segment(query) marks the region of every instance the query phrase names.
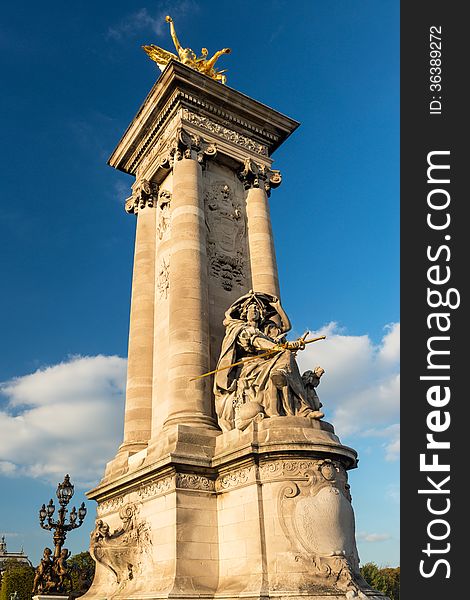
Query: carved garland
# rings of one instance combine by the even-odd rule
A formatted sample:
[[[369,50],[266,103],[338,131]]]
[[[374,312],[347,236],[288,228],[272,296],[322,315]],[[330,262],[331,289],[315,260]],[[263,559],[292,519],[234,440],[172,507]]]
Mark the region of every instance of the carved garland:
[[[190,123],[198,126],[210,132],[251,151],[264,156],[268,156],[268,151],[267,146],[254,141],[247,137],[231,129],[225,127],[211,120],[207,117],[194,113],[185,108],[183,111],[183,118]]]

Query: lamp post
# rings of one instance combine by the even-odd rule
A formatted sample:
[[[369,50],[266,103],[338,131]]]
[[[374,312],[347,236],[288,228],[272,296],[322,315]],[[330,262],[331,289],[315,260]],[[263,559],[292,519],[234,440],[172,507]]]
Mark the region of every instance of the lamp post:
[[[74,493],[74,487],[71,483],[68,473],[64,478],[63,482],[59,483],[56,494],[60,504],[57,521],[52,519],[55,510],[55,506],[51,498],[47,506],[44,503],[39,511],[40,526],[46,530],[54,530],[53,539],[55,547],[54,554],[54,558],[59,558],[64,543],[68,532],[81,526],[84,520],[87,510],[83,501],[77,513],[75,506],[71,510],[69,516],[69,523],[66,523],[67,507]]]
[[[57,519],[52,518],[56,509],[52,498],[47,505],[43,504],[39,511],[39,519],[41,528],[48,530],[53,530],[54,554],[51,558],[52,550],[45,548],[42,560],[37,568],[33,585],[33,594],[55,594],[65,592],[67,580],[71,586],[71,580],[66,561],[70,554],[63,546],[68,532],[81,526],[83,522],[87,512],[84,502],[79,506],[78,512],[74,505],[67,518],[68,511],[67,506],[74,494],[74,486],[70,481],[70,476],[66,474],[63,482],[58,484],[56,493],[60,507],[57,512]]]

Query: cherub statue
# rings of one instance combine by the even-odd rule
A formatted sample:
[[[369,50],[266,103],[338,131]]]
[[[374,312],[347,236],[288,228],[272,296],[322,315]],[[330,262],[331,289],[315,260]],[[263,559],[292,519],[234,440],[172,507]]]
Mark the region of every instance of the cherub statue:
[[[225,71],[218,71],[213,67],[220,56],[231,53],[230,48],[225,48],[216,52],[210,59],[207,59],[208,53],[207,48],[202,48],[200,57],[197,57],[194,51],[190,48],[184,48],[179,41],[175,29],[173,20],[170,16],[166,16],[166,20],[170,25],[170,33],[178,55],[154,45],[141,46],[148,55],[158,66],[162,71],[171,59],[176,60],[224,84],[226,83]]]
[[[35,572],[35,577],[34,577],[32,593],[35,594],[47,591],[56,584],[53,577],[53,561],[51,557],[52,551],[50,548],[46,547],[43,552],[43,556]]]
[[[68,581],[71,588],[72,585],[72,581],[70,573],[68,567],[67,563],[67,559],[70,557],[71,553],[68,549],[62,547],[59,557],[55,559],[54,565],[54,569],[58,579],[57,584],[57,591],[61,592],[65,591],[65,582]]]

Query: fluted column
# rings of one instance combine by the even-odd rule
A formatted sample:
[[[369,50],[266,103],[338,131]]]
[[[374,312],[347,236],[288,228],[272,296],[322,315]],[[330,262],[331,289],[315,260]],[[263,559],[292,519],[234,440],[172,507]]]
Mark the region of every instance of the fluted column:
[[[120,451],[136,452],[146,447],[150,437],[152,408],[153,345],[155,274],[156,214],[155,209],[158,189],[156,184],[144,181],[135,184],[133,196],[126,202],[126,211],[137,216],[129,334],[126,396],[124,426],[124,439]]]
[[[246,202],[248,239],[252,278],[252,288],[257,291],[267,292],[279,297],[279,281],[268,201],[268,196],[271,188],[280,185],[281,177],[278,171],[271,171],[261,166],[257,165],[252,160],[246,160],[244,168],[239,175],[247,191]]]
[[[168,416],[163,427],[178,424],[190,425],[202,428],[216,428],[216,423],[212,415],[210,382],[208,378],[190,381],[194,377],[209,370],[209,306],[207,272],[206,237],[202,184],[202,154],[195,140],[187,141],[186,149],[182,152],[180,146],[174,155],[173,170],[173,186],[171,228],[171,244],[169,286],[169,356],[168,379]]]

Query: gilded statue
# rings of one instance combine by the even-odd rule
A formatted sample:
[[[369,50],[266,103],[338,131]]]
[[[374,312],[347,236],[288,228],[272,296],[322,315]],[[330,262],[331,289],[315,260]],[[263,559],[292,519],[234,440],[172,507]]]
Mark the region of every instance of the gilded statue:
[[[226,312],[224,323],[226,330],[214,378],[214,392],[219,425],[224,430],[246,428],[252,421],[274,416],[298,416],[319,419],[324,416],[320,409],[321,405],[315,390],[324,371],[320,366],[301,375],[296,360],[296,353],[312,340],[299,339],[291,342],[286,341],[285,335],[290,328],[290,322],[277,297],[270,294],[250,291],[232,304]]]
[[[170,16],[166,16],[166,20],[170,25],[170,33],[177,52],[177,55],[152,44],[141,46],[150,58],[152,60],[157,63],[158,66],[162,71],[171,59],[178,61],[224,84],[226,83],[226,77],[224,74],[227,70],[217,70],[214,66],[217,60],[224,54],[229,54],[231,51],[228,47],[218,51],[210,58],[208,58],[208,52],[207,48],[201,48],[201,56],[197,57],[194,51],[190,48],[184,48],[179,41],[175,29],[173,20]]]

